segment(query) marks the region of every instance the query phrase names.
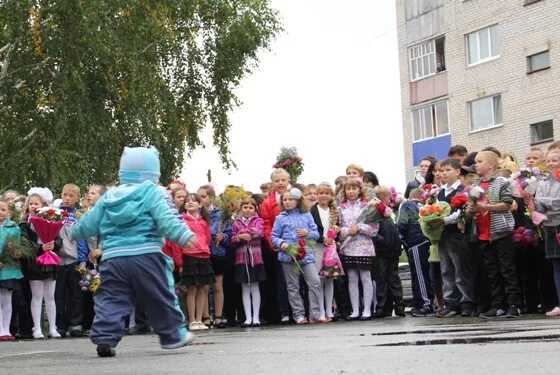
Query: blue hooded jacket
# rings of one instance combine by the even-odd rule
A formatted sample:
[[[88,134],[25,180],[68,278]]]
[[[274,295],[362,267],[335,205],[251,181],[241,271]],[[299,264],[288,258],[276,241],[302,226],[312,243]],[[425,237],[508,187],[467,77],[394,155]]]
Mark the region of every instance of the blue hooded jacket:
[[[272,242],[275,248],[280,249],[281,246],[285,241],[288,245],[295,244],[298,240],[296,229],[306,229],[310,233],[306,236],[306,240],[316,241],[319,237],[319,233],[312,215],[308,212],[303,213],[299,209],[295,209],[282,211],[276,218],[272,230]],[[293,261],[292,257],[283,251],[278,251],[278,260],[281,262],[288,263]],[[305,258],[300,262],[305,264],[314,263],[315,259],[313,254],[309,248]]]
[[[131,256],[161,252],[164,242],[164,237],[184,247],[194,234],[183,221],[179,220],[167,203],[165,193],[160,190],[156,184],[159,174],[159,161],[157,150],[144,148],[125,148],[121,161],[119,174],[122,185],[105,193],[91,210],[84,215],[73,227],[71,233],[73,238],[85,239],[91,237],[100,237],[103,261],[116,257]]]
[[[222,257],[226,256],[227,248],[230,244],[231,240],[232,225],[231,220],[228,220],[223,228],[220,228],[222,225],[222,210],[215,208],[211,208],[208,212],[211,222],[211,233],[212,237],[211,246],[211,253],[213,257]],[[220,231],[221,229],[223,230],[224,238],[217,246],[216,236]]]

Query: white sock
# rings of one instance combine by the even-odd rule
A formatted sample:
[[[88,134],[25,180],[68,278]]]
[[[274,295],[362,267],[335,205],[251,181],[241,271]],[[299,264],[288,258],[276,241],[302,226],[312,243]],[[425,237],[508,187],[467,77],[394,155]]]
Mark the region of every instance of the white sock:
[[[258,283],[253,283],[250,287],[251,294],[252,300],[252,307],[253,311],[252,318],[252,323],[255,324],[260,324],[260,305],[261,301],[259,285]]]
[[[41,280],[30,280],[30,286],[32,294],[32,298],[30,306],[32,318],[34,324],[33,331],[36,332],[41,332],[41,319],[42,305],[44,293],[44,282]]]
[[[247,284],[243,283],[242,286],[242,295],[243,305],[245,313],[246,319],[244,323],[247,324],[251,324],[251,320],[252,316],[251,311],[251,287]]]
[[[371,278],[371,270],[360,270],[360,278],[362,285],[363,289],[364,307],[362,315],[364,317],[371,317],[371,309],[373,300],[374,292],[373,282]]]
[[[57,331],[56,320],[56,312],[55,293],[56,281],[51,279],[46,279],[48,280],[44,280],[44,295],[43,297],[45,301],[45,308],[47,317],[49,324],[49,332],[53,333]]]
[[[351,318],[355,318],[359,316],[359,294],[358,281],[359,279],[358,270],[354,269],[348,269],[348,285],[350,300],[352,307],[352,313],[350,316]]]
[[[1,318],[2,322],[0,324],[0,336],[7,336],[11,335],[10,330],[9,332],[10,327],[10,323],[12,315],[12,291],[4,288],[0,288],[0,305],[2,306],[1,310]]]
[[[333,316],[332,308],[333,304],[334,292],[334,286],[333,279],[328,278],[323,280],[324,293],[325,313],[326,318],[332,318]]]

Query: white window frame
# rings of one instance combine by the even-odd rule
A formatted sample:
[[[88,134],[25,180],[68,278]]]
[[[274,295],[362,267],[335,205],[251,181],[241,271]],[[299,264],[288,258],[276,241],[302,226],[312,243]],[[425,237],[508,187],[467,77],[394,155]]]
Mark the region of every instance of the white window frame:
[[[408,58],[409,64],[410,82],[417,81],[436,74],[437,63],[436,48],[435,39],[431,39],[414,45],[408,48]],[[421,74],[418,68],[419,64],[422,64],[422,73],[424,70],[424,58],[426,55],[429,58],[433,64],[433,68],[428,74],[424,75],[419,75]],[[414,77],[413,60],[417,62],[416,67],[416,72],[420,74],[416,77]],[[431,48],[431,51],[428,53],[424,53],[428,44]],[[412,58],[413,51],[414,49],[417,53],[416,57]]]
[[[449,119],[449,101],[446,99],[430,103],[429,105],[422,106],[411,110],[412,139],[412,143],[422,142],[427,140],[436,138],[447,135],[451,134],[451,127]],[[432,124],[431,123],[433,133],[434,135],[430,137],[423,137],[415,140],[414,127],[414,118],[413,111],[421,111],[430,107],[430,109]],[[438,134],[437,116],[435,116],[435,109],[436,105],[441,103],[446,102],[447,116],[447,120],[448,130],[446,133]],[[422,122],[425,116],[419,116],[422,125]],[[420,129],[423,129],[424,127],[420,125]]]
[[[470,129],[470,133],[475,133],[503,126],[503,99],[500,93],[469,101],[468,103],[469,113]],[[485,100],[492,99],[492,116],[493,124],[490,126],[484,128],[473,130],[473,116],[472,103],[479,101]],[[501,103],[500,109],[501,107],[502,112],[501,116],[502,120],[500,123],[496,123],[496,114],[494,110],[495,108],[494,98],[498,98],[499,96]]]
[[[480,29],[470,33],[466,34],[465,38],[465,42],[467,51],[467,66],[475,66],[489,61],[494,60],[500,57],[500,42],[498,28],[498,23],[490,26]],[[481,32],[488,30],[488,37],[489,57],[480,60],[481,51],[480,36]],[[476,37],[477,52],[478,60],[471,63],[471,52],[470,48],[469,39],[472,35]],[[491,56],[492,50],[492,33],[491,29],[495,28],[496,30],[498,42],[498,52],[496,56]]]

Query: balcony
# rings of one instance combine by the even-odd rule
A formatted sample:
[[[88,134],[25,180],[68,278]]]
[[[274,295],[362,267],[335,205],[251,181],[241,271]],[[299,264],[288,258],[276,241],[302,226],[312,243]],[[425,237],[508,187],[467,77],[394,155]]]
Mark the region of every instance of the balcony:
[[[410,99],[412,105],[444,96],[448,95],[448,89],[447,72],[446,70],[410,83]]]

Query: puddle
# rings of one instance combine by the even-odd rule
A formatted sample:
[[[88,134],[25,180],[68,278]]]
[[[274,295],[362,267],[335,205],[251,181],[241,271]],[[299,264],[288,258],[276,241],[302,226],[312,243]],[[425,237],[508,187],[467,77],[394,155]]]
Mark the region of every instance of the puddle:
[[[492,333],[509,333],[522,332],[535,331],[542,330],[542,327],[536,328],[525,328],[527,327],[519,328],[493,328],[489,329],[485,327],[475,327],[471,328],[461,328],[439,329],[420,330],[406,331],[390,332],[372,333],[371,336],[387,336],[400,335],[423,334],[455,333],[474,332],[484,332],[485,334]]]
[[[386,346],[417,346],[440,345],[470,344],[493,343],[515,343],[538,342],[542,342],[555,341],[560,338],[560,335],[550,335],[546,336],[529,336],[507,337],[481,337],[461,338],[445,339],[423,340],[401,342],[370,345],[364,345],[364,347],[379,346],[383,347]]]

